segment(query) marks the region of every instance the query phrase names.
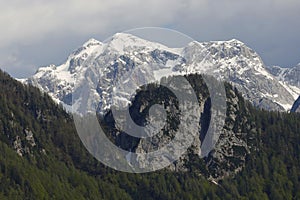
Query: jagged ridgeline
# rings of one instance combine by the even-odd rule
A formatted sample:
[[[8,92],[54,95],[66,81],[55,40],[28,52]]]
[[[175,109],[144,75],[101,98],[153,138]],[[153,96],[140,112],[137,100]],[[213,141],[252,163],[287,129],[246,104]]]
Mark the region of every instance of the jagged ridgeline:
[[[130,69],[137,70],[138,76],[142,79],[159,81],[160,77],[165,76],[170,76],[176,74],[189,74],[200,73],[209,74],[222,80],[227,81],[234,85],[243,95],[243,97],[251,102],[257,107],[269,110],[289,111],[292,105],[299,95],[300,91],[299,76],[300,78],[300,65],[287,70],[279,67],[266,67],[258,53],[240,41],[236,40],[207,42],[200,43],[195,41],[179,48],[171,48],[159,43],[152,42],[127,33],[117,33],[109,40],[103,43],[94,39],[89,40],[76,50],[70,54],[63,64],[58,66],[52,65],[39,68],[35,74],[24,81],[40,88],[48,93],[53,99],[64,104],[64,107],[68,108],[72,106],[72,102],[81,101],[72,95],[72,91],[82,92],[80,88],[85,84],[84,80],[91,77],[95,77],[99,78],[99,83],[95,82],[87,84],[92,87],[97,85],[96,91],[90,90],[89,95],[101,100],[100,110],[104,111],[109,106],[111,90],[112,86]],[[72,111],[79,112],[75,106]]]
[[[213,152],[207,158],[201,159],[195,153],[195,146],[190,149],[184,159],[179,161],[168,169],[145,174],[134,174],[118,172],[104,166],[93,158],[86,150],[77,136],[72,117],[56,104],[52,100],[47,94],[42,93],[36,88],[24,85],[13,79],[8,75],[0,71],[0,199],[170,199],[300,199],[300,192],[300,138],[299,134],[300,126],[300,115],[275,112],[267,112],[254,109],[248,102],[243,100],[237,91],[226,83],[227,107],[227,116],[223,133]],[[173,95],[167,95],[167,90],[156,85],[149,85],[138,93],[131,108],[133,119],[142,125],[147,118],[148,104],[159,103],[168,99],[175,103],[166,104],[166,106],[176,106],[176,101]],[[201,134],[209,120],[209,96],[205,85],[200,75],[194,75],[187,78],[195,90],[203,106],[203,115],[199,124],[201,129],[199,133],[200,141],[205,135]],[[145,143],[138,140],[134,143],[127,143],[132,140],[122,133],[115,134],[117,130],[113,126],[113,119],[107,114],[105,123],[109,125],[107,129],[112,141],[126,149],[142,148]],[[210,182],[207,177],[211,178],[219,177],[218,185]],[[165,130],[176,130],[176,124],[171,124]],[[174,117],[176,123],[176,116],[170,112],[170,117]],[[151,102],[152,98],[157,102]]]

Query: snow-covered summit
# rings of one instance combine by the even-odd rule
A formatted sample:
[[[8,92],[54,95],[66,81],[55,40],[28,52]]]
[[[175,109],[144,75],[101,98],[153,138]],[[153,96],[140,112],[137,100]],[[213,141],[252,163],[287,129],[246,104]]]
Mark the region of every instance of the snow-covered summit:
[[[85,42],[82,46],[85,47],[95,46],[103,44],[101,42],[93,38],[90,38],[89,40]]]
[[[99,106],[100,112],[104,111],[110,108],[113,89],[114,85],[130,70],[136,70],[136,74],[135,81],[157,80],[164,76],[176,74],[207,73],[223,80],[230,81],[243,93],[244,97],[252,102],[257,106],[267,109],[282,110],[288,110],[296,99],[295,95],[300,87],[281,82],[266,68],[258,54],[239,40],[234,39],[227,41],[198,42],[194,41],[181,48],[171,48],[159,43],[149,41],[127,33],[118,33],[103,43],[94,39],[90,39],[72,53],[63,64],[58,66],[52,65],[40,68],[37,73],[28,79],[27,82],[37,86],[51,95],[55,100],[64,104],[66,108],[74,107],[76,112],[80,112],[80,108],[75,106],[80,104],[81,99],[72,98],[72,92],[77,94],[82,92],[86,95],[97,100],[100,105],[88,105],[92,107]],[[124,94],[123,99],[129,98],[128,94]],[[80,81],[89,79],[89,84],[85,81]]]

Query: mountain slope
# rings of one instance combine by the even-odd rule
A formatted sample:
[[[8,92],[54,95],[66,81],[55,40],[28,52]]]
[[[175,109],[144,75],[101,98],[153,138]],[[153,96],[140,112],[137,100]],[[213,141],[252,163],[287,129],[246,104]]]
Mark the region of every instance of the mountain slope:
[[[0,187],[0,199],[218,199],[296,199],[300,199],[300,136],[299,132],[300,122],[300,116],[296,114],[260,111],[253,108],[248,102],[240,101],[235,109],[239,108],[239,113],[248,113],[247,118],[258,131],[254,138],[259,142],[258,151],[254,151],[245,158],[245,167],[238,173],[220,180],[217,185],[206,180],[199,172],[206,171],[202,161],[195,158],[190,160],[188,171],[180,172],[172,172],[165,170],[144,174],[134,174],[118,172],[107,168],[95,161],[82,146],[73,126],[71,117],[60,108],[46,95],[41,93],[38,89],[24,85],[14,80],[0,70],[0,86],[1,90],[0,97]],[[30,151],[24,151],[21,157],[13,146],[16,136],[21,138],[22,147],[28,147]],[[243,126],[244,117],[236,117],[234,129],[243,131],[248,126]],[[28,127],[32,131],[35,144],[32,148],[31,142],[27,141],[25,131]],[[138,93],[137,96],[148,98],[142,93]],[[222,164],[214,167],[224,167]],[[235,105],[233,101],[229,104]],[[239,152],[239,148],[234,150]]]
[[[81,47],[73,52],[64,64],[57,66],[52,65],[47,67],[40,68],[35,75],[29,78],[26,82],[34,85],[45,91],[58,102],[62,102],[65,107],[70,111],[72,104],[75,112],[83,113],[85,108],[80,107],[80,92],[96,101],[94,102],[87,102],[87,110],[92,110],[92,108],[99,106],[99,112],[104,113],[111,107],[113,88],[117,84],[121,85],[126,83],[127,79],[123,78],[132,69],[138,79],[133,80],[134,84],[157,81],[163,76],[182,74],[204,73],[212,75],[219,79],[228,81],[235,85],[242,93],[244,97],[252,102],[255,106],[269,110],[289,110],[299,94],[299,86],[295,87],[289,85],[278,80],[271,74],[266,69],[258,54],[241,42],[236,40],[199,43],[195,41],[182,48],[169,48],[164,45],[144,40],[129,34],[122,33],[118,33],[105,43],[99,42],[93,39],[88,41]],[[123,99],[130,100],[131,95],[127,93],[119,97]],[[77,95],[72,97],[72,92]],[[101,103],[97,106],[95,102]]]
[[[281,83],[286,85],[286,84],[290,85],[290,89],[294,91],[296,98],[300,93],[300,91],[298,90],[300,87],[300,62],[297,66],[290,68],[282,68],[278,66],[267,67],[268,71],[276,77],[276,79],[280,81]],[[291,112],[295,112],[299,106],[299,97],[294,103],[292,107],[291,108]]]
[[[279,80],[283,82],[285,82],[291,85],[299,88],[300,86],[300,63],[294,67],[288,68],[284,68],[277,66],[269,66],[268,65],[267,70]]]
[[[0,148],[0,199],[95,199],[113,198],[115,194],[119,193],[127,199],[131,198],[121,189],[108,182],[102,181],[101,179],[91,175],[96,172],[100,175],[100,171],[105,172],[104,168],[90,156],[81,143],[75,131],[72,118],[47,95],[40,92],[40,90],[31,86],[23,85],[0,70]]]

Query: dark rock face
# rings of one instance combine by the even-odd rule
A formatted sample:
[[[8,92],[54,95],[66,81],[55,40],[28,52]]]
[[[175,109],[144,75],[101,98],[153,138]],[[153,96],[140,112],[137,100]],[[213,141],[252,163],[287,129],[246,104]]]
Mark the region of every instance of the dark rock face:
[[[209,93],[205,83],[200,75],[189,75],[187,78],[196,92],[201,110],[201,118],[199,122],[199,127],[196,127],[198,132],[193,144],[183,156],[177,161],[169,166],[169,170],[174,171],[187,171],[192,169],[199,171],[199,173],[212,180],[219,180],[223,178],[234,174],[238,172],[244,167],[246,156],[256,149],[255,135],[257,132],[254,123],[249,120],[249,111],[243,99],[236,89],[233,89],[230,85],[226,85],[227,109],[226,118],[224,127],[216,144],[214,149],[207,156],[202,159],[200,155],[203,140],[206,136],[207,130],[211,122],[211,105]],[[179,120],[178,116],[180,112],[177,105],[176,97],[165,88],[155,85],[150,85],[137,93],[130,108],[130,112],[133,120],[139,125],[145,125],[148,119],[149,108],[154,104],[159,104],[163,105],[167,112],[167,122],[163,129],[153,137],[140,139],[131,136],[116,127],[113,116],[110,111],[100,121],[106,129],[106,133],[112,142],[118,146],[128,151],[137,152],[150,152],[162,147],[172,140],[176,132],[179,123],[185,123]]]
[[[291,107],[291,112],[300,112],[300,95],[299,97],[295,102],[293,105],[292,109]]]

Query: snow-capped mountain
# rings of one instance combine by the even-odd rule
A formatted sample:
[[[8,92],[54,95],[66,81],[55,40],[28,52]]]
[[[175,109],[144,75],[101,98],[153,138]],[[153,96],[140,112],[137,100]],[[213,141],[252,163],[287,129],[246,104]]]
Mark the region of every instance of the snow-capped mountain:
[[[300,63],[294,67],[288,68],[284,68],[277,66],[269,66],[268,65],[267,70],[279,80],[283,82],[287,83],[290,85],[300,88]]]
[[[104,112],[111,107],[113,93],[116,85],[122,85],[123,93],[119,94],[119,99],[125,103],[129,101],[132,95],[132,91],[125,92],[128,81],[137,85],[160,79],[162,77],[177,74],[205,73],[213,75],[219,79],[228,81],[234,84],[246,99],[250,100],[255,105],[259,107],[271,110],[289,110],[300,93],[299,85],[292,85],[278,79],[267,70],[258,54],[241,42],[237,40],[209,42],[200,43],[195,41],[182,48],[170,48],[164,45],[157,43],[148,41],[126,33],[116,33],[109,41],[102,43],[94,39],[89,40],[81,47],[76,50],[70,55],[65,63],[59,66],[52,65],[40,68],[35,75],[27,79],[26,82],[37,86],[52,96],[57,102],[61,102],[69,110],[73,104],[73,111],[81,113],[93,108],[98,107],[100,112]],[[134,70],[134,74],[127,74]],[[131,85],[130,88],[136,88]]]
[[[288,84],[292,90],[296,91],[296,95],[299,87],[300,89],[300,63],[294,67],[288,68],[284,68],[277,66],[268,66],[267,69],[270,73],[276,77],[282,84]],[[300,99],[298,98],[293,105],[293,107],[291,107],[291,112],[295,112],[299,106],[300,102]]]

